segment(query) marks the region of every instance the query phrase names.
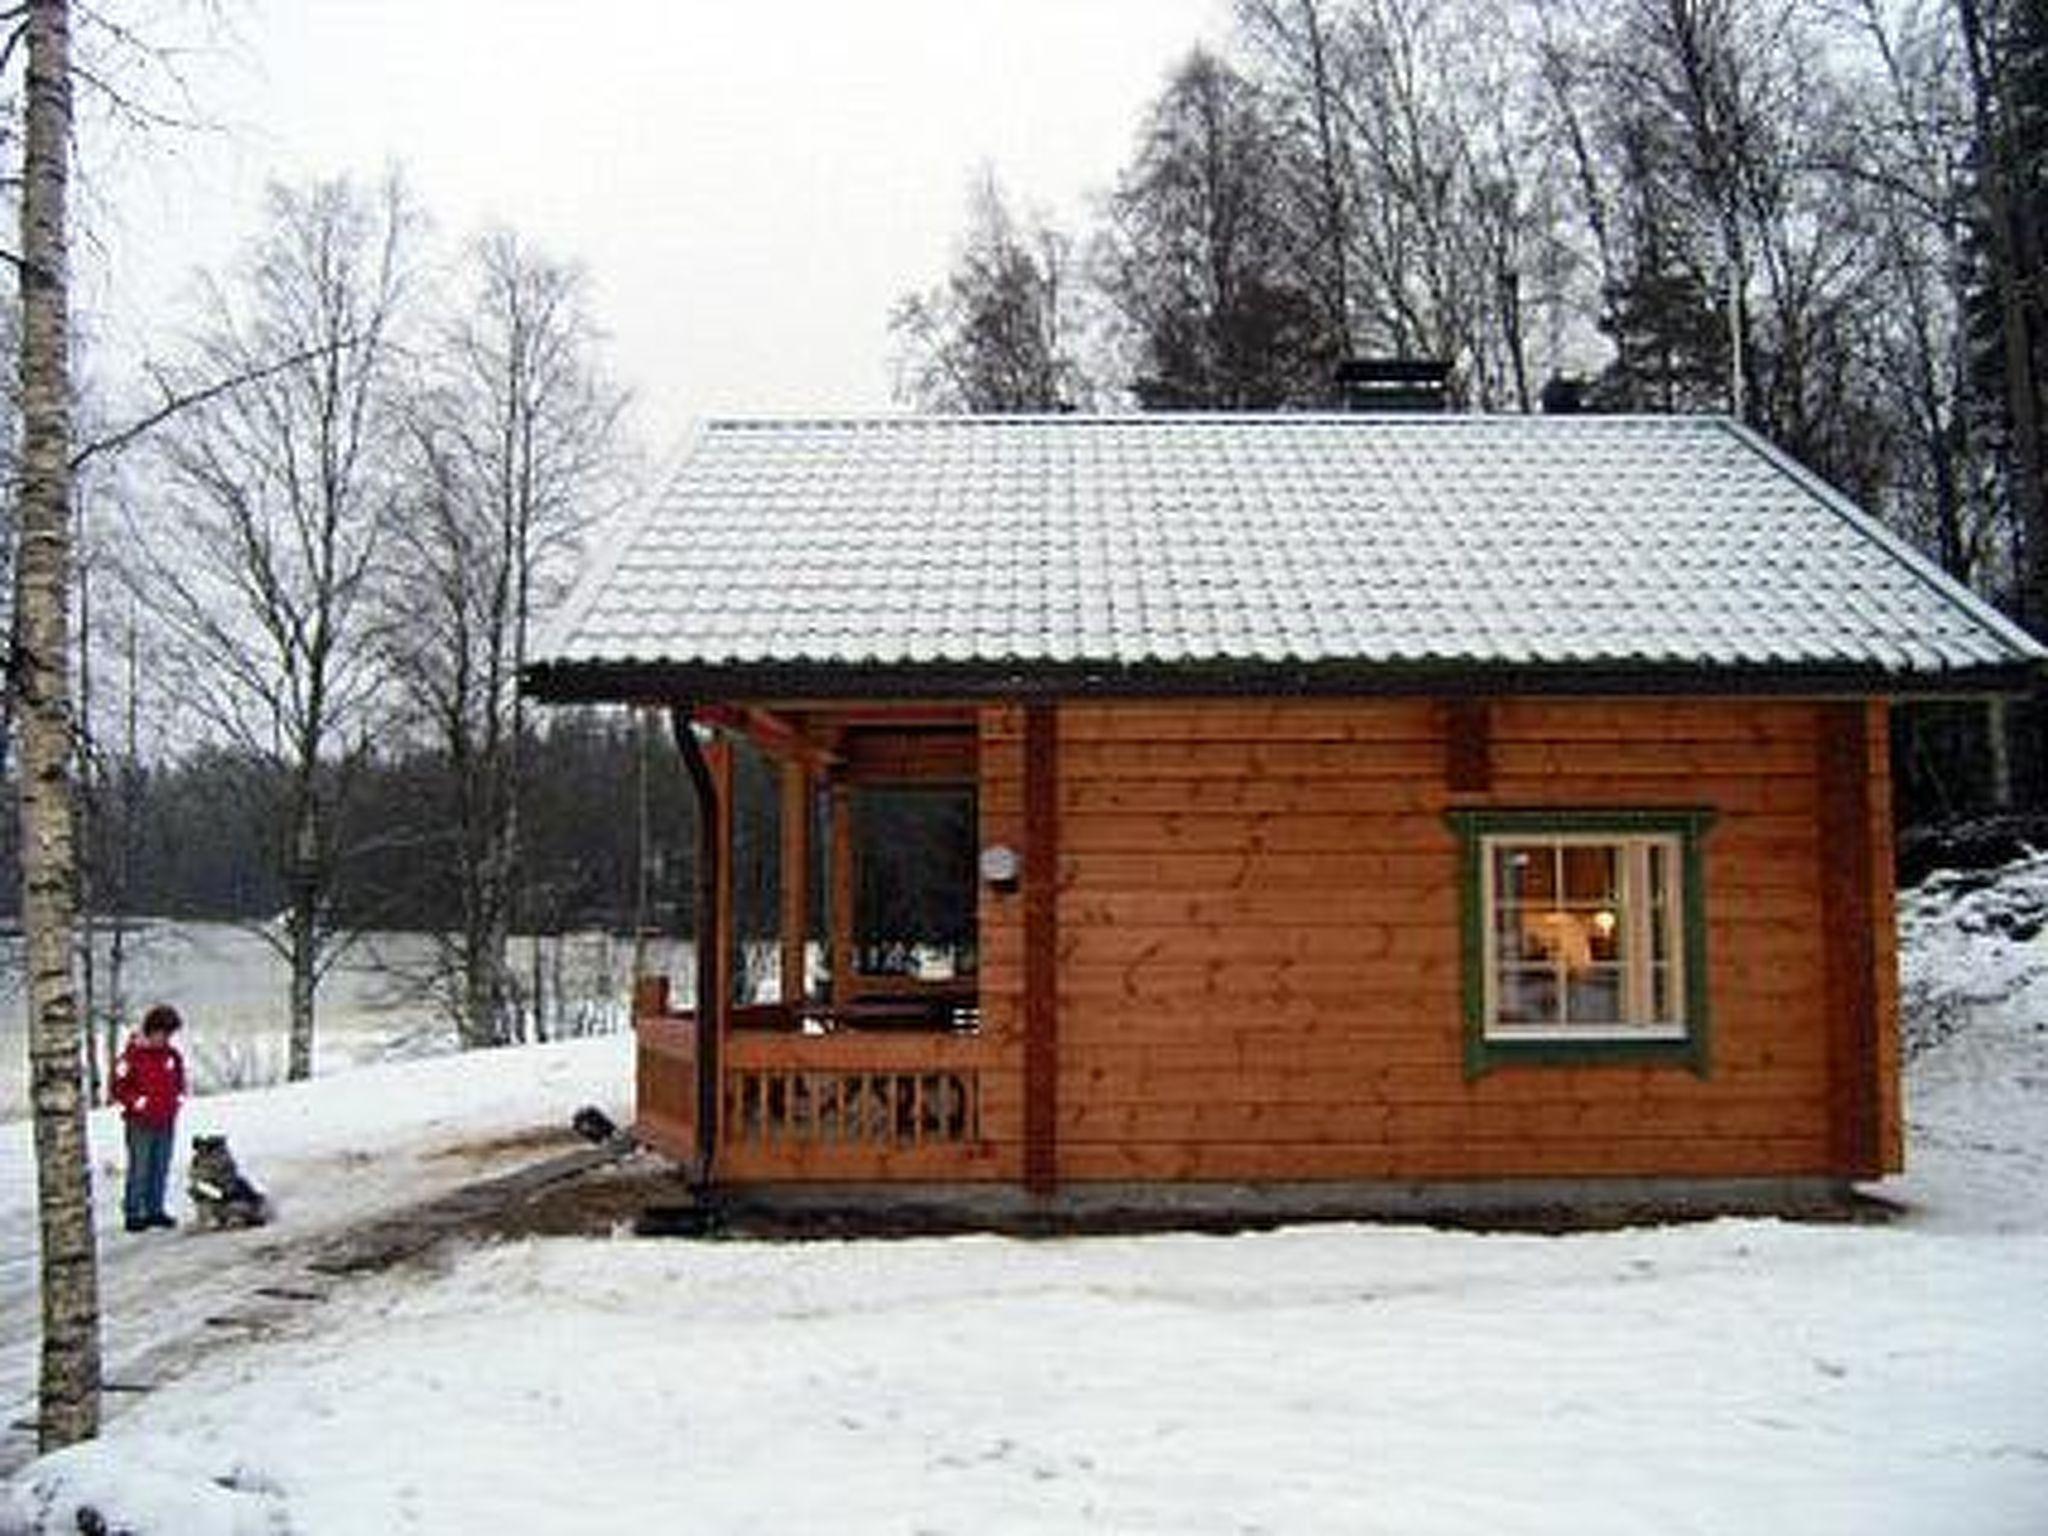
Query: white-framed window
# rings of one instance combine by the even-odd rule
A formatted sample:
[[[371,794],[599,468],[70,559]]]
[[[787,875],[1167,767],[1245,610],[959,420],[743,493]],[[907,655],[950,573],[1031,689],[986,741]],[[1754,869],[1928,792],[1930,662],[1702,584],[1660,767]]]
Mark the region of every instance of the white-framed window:
[[[1651,1061],[1706,1070],[1706,913],[1700,841],[1713,816],[1702,809],[1541,809],[1453,810],[1448,818],[1460,836],[1467,1072],[1476,1075],[1517,1061]]]
[[[1598,833],[1532,834],[1482,835],[1482,900],[1488,919],[1485,938],[1486,1034],[1492,1040],[1545,1039],[1682,1038],[1686,1032],[1681,839],[1671,834],[1611,836]]]

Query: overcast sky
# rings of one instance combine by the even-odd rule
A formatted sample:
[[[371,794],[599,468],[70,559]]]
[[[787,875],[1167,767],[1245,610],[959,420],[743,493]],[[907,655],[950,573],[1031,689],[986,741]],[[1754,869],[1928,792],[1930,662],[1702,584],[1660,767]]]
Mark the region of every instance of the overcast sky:
[[[126,310],[114,333],[136,342],[195,266],[221,263],[249,231],[264,182],[348,173],[366,179],[397,162],[445,237],[500,219],[588,269],[616,371],[638,396],[649,446],[660,454],[698,415],[890,409],[886,312],[898,295],[942,276],[977,166],[991,163],[1020,204],[1039,204],[1071,224],[1128,157],[1140,112],[1176,59],[1197,41],[1225,35],[1228,0],[268,0],[252,0],[233,16],[233,49],[188,65],[197,108],[219,131],[153,137],[124,177],[104,180],[121,209],[106,248]]]

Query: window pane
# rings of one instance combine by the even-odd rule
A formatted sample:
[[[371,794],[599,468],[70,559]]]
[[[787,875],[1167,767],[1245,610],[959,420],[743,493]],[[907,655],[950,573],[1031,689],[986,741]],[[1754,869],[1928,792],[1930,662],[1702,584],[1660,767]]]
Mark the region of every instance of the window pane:
[[[1486,837],[1483,848],[1493,907],[1485,916],[1493,1023],[1508,1028],[1595,1040],[1685,1025],[1683,845],[1677,835],[1617,830],[1611,837],[1574,831],[1548,835]]]
[[[1555,896],[1554,850],[1548,846],[1502,845],[1495,849],[1494,878],[1497,903],[1504,906],[1527,904],[1542,905],[1551,903]]]
[[[1608,905],[1618,900],[1617,849],[1611,846],[1567,845],[1563,850],[1564,882],[1564,901],[1571,905]]]
[[[1498,964],[1511,965],[1536,963],[1549,959],[1551,951],[1543,942],[1540,915],[1510,910],[1496,914],[1495,932],[1496,960]]]
[[[1525,919],[1526,929],[1535,952],[1572,972],[1582,969],[1594,962],[1591,927],[1585,915],[1551,910],[1531,913]]]
[[[1670,846],[1659,841],[1648,846],[1645,862],[1649,884],[1648,949],[1650,1019],[1645,1022],[1661,1023],[1679,1020],[1682,1006],[1676,992],[1677,956],[1672,952],[1676,934],[1675,918],[1678,896],[1675,886],[1675,860]]]
[[[1575,1024],[1614,1024],[1622,1021],[1622,978],[1620,970],[1614,967],[1598,967],[1574,974],[1569,980],[1566,1003],[1568,1022]]]
[[[1590,961],[1605,964],[1617,963],[1623,958],[1625,926],[1619,906],[1615,904],[1602,907],[1583,919],[1587,932],[1587,945]]]
[[[1552,1024],[1558,1021],[1558,988],[1555,973],[1549,969],[1510,967],[1502,970],[1498,978],[1496,1019],[1502,1025],[1523,1024]]]

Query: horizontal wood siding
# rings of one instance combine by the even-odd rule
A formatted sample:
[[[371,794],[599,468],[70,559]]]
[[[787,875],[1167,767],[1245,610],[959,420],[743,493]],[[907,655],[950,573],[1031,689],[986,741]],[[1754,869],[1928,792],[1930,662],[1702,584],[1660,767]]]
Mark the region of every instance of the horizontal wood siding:
[[[1869,831],[1873,874],[1871,922],[1875,947],[1872,959],[1874,972],[1878,1151],[1883,1171],[1894,1174],[1904,1169],[1904,1130],[1901,1091],[1901,1051],[1893,806],[1890,766],[1891,725],[1889,707],[1880,701],[1868,705],[1866,722],[1870,779]]]
[[[692,1019],[667,1015],[667,988],[665,979],[655,978],[659,993],[636,996],[636,1134],[639,1140],[680,1163],[691,1164],[698,1155],[696,1136],[697,1101],[695,1027]]]
[[[981,952],[977,968],[981,1037],[985,1045],[982,1075],[984,1102],[983,1134],[988,1146],[991,1176],[1021,1183],[1025,1173],[1024,1046],[1025,1027],[1022,934],[1026,901],[1020,884],[999,887],[982,880],[979,884],[977,922]],[[979,831],[981,848],[1003,845],[1023,856],[1029,841],[1024,813],[1025,715],[1022,705],[985,706],[979,713]]]
[[[1428,700],[1066,704],[1059,710],[1059,1169],[1062,1180],[1810,1174],[1827,1172],[1829,1081],[1815,706],[1799,702],[1501,701],[1488,709],[1485,773],[1461,758],[1460,779],[1489,787],[1453,793],[1446,711]],[[1713,1011],[1708,1076],[1644,1065],[1510,1065],[1470,1081],[1463,1070],[1457,841],[1444,812],[1480,807],[1708,807],[1717,815],[1704,844]],[[1024,956],[1018,897],[982,897],[984,1020],[995,1029],[1017,1028]],[[1020,718],[987,712],[982,740],[984,837],[1023,847]],[[1886,1134],[1896,1138],[1895,1089]]]

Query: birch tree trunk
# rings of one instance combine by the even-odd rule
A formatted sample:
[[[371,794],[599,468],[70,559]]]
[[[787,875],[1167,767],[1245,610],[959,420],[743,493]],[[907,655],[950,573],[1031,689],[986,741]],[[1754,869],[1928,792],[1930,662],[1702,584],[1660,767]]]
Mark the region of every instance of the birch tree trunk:
[[[95,1047],[97,957],[94,910],[97,899],[94,844],[96,796],[93,679],[91,665],[92,626],[90,557],[79,553],[88,547],[82,517],[75,524],[73,572],[77,598],[76,730],[72,733],[76,767],[75,789],[72,798],[76,874],[74,882],[78,949],[79,1017],[86,1104],[103,1103],[103,1090]],[[109,1084],[114,1062],[110,1056],[106,1064]]]
[[[321,866],[310,766],[297,776],[291,813],[292,849],[286,879],[288,902],[285,918],[289,1014],[287,1079],[304,1082],[312,1076],[319,965]]]
[[[69,648],[71,444],[66,191],[71,113],[68,0],[33,0],[26,6],[26,113],[21,200],[21,446],[14,675],[20,722],[20,841],[42,1277],[39,1447],[46,1452],[93,1437],[98,1431],[100,1380],[97,1264],[81,1076],[78,1006],[73,979],[73,868]]]

